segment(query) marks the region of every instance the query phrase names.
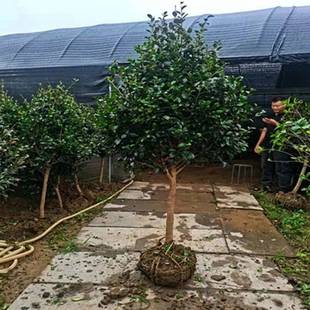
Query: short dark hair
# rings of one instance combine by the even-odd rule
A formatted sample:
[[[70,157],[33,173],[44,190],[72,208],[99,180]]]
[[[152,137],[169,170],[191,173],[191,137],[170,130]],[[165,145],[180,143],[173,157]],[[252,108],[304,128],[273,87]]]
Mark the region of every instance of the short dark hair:
[[[273,103],[280,101],[283,101],[284,99],[284,98],[280,96],[275,96],[277,97],[273,97],[271,101]]]

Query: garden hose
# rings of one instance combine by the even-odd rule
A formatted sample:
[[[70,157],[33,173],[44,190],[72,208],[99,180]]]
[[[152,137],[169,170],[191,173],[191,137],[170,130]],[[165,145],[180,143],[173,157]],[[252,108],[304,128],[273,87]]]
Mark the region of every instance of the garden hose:
[[[20,242],[17,242],[13,244],[10,244],[4,240],[0,240],[0,266],[9,262],[11,262],[10,266],[6,267],[7,268],[0,269],[0,274],[5,274],[7,273],[16,267],[18,263],[18,259],[30,255],[34,251],[34,247],[31,244],[43,238],[44,237],[57,226],[63,222],[67,220],[71,219],[83,213],[91,210],[101,205],[106,203],[111,200],[118,195],[123,191],[129,187],[133,182],[133,180],[127,184],[119,190],[106,199],[77,212],[69,216],[63,218],[59,220],[53,224],[42,233],[34,238]]]

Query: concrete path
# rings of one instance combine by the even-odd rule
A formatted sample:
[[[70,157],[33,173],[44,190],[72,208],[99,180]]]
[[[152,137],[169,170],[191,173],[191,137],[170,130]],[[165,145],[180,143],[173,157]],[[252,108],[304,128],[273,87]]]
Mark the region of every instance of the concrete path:
[[[191,247],[197,254],[198,261],[196,274],[184,287],[176,289],[156,287],[136,269],[140,251],[155,244],[164,234],[167,185],[142,182],[135,182],[131,187],[122,193],[113,202],[106,205],[101,215],[82,229],[77,238],[79,252],[57,255],[39,277],[31,284],[25,290],[11,306],[9,310],[46,309],[114,309],[218,309],[304,309],[293,288],[279,271],[272,261],[271,256],[281,253],[287,256],[294,256],[292,249],[265,216],[255,198],[245,191],[226,186],[216,186],[196,184],[179,184],[177,191],[177,205],[175,223],[175,241]]]

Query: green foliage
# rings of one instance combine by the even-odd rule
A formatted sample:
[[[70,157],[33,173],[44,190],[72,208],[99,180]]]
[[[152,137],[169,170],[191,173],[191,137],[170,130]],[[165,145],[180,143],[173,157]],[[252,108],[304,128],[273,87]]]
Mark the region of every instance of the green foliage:
[[[263,193],[260,193],[255,195],[263,207],[268,217],[275,223],[278,228],[290,241],[296,245],[303,244],[306,249],[309,247],[310,249],[310,214],[302,210],[295,211],[291,211],[280,206],[276,205]]]
[[[3,85],[0,88],[0,196],[7,197],[8,191],[17,185],[19,179],[18,174],[25,166],[25,162],[27,158],[27,146],[22,143],[15,127],[18,123],[16,122],[19,112],[19,108],[17,104],[4,90]]]
[[[310,158],[310,105],[307,103],[302,101],[295,98],[291,98],[285,101],[284,120],[278,126],[273,138],[274,145],[280,148],[282,148],[288,145],[294,150],[296,151],[296,159],[303,163],[305,158]]]
[[[302,283],[299,288],[300,293],[304,296],[305,300],[305,305],[310,306],[310,282],[308,283]]]
[[[287,235],[297,234],[302,235],[303,231],[303,229],[308,223],[305,212],[302,210],[298,210],[288,216],[283,218],[281,222],[281,226],[284,231],[285,231]]]
[[[247,100],[248,93],[239,77],[227,76],[224,71],[224,63],[218,59],[219,44],[214,44],[212,48],[208,48],[205,42],[206,21],[200,24],[197,30],[190,28],[186,29],[184,25],[186,16],[183,5],[181,11],[173,11],[174,20],[167,20],[167,12],[159,19],[150,16],[149,29],[149,35],[144,43],[136,47],[138,58],[129,60],[128,65],[123,66],[116,63],[110,67],[111,75],[109,81],[112,91],[110,96],[105,98],[103,122],[107,136],[107,145],[113,146],[111,150],[120,155],[127,163],[134,162],[140,162],[163,170],[173,165],[188,163],[199,155],[211,160],[219,160],[230,159],[235,155],[246,150],[249,128],[243,125],[248,121],[251,114],[251,107]]]
[[[64,149],[63,157],[64,157],[65,164],[72,168],[73,172],[77,173],[78,169],[83,163],[86,160],[93,156],[96,148],[98,139],[97,132],[95,126],[95,116],[93,108],[80,105],[76,103],[75,111],[76,123],[72,122],[73,127],[75,127],[75,133],[70,138],[70,143],[68,148]]]
[[[305,164],[309,167],[310,157],[310,104],[302,101],[295,98],[289,98],[285,103],[286,107],[284,116],[284,120],[278,125],[276,130],[273,136],[273,142],[275,147],[279,149],[285,148],[292,154],[294,159],[299,162]],[[310,181],[310,173],[308,173],[301,177],[306,180]],[[310,185],[304,189],[307,195],[310,197]]]
[[[301,210],[296,212],[285,209],[280,206],[275,205],[265,193],[259,193],[255,195],[261,205],[264,209],[267,215],[284,235],[291,245],[295,246],[298,250],[294,259],[287,258],[283,255],[277,255],[274,259],[281,269],[283,273],[296,283],[296,287],[304,301],[305,305],[310,306],[310,293],[309,289],[310,285],[310,275],[309,271],[310,267],[310,214]]]
[[[50,167],[59,162],[64,161],[65,156],[69,156],[76,151],[78,143],[77,133],[81,131],[81,122],[83,115],[81,108],[76,102],[74,98],[62,84],[58,84],[54,89],[51,85],[45,88],[40,88],[36,94],[32,98],[32,100],[26,103],[24,116],[22,120],[22,124],[26,139],[31,148],[30,158],[32,167],[41,170],[49,166]]]
[[[63,248],[62,251],[62,252],[66,254],[68,253],[77,252],[79,248],[77,243],[75,239],[70,239],[72,240],[69,240],[65,243]]]
[[[106,144],[110,142],[105,138],[107,133],[106,134],[107,125],[110,121],[107,113],[106,112],[106,103],[107,105],[106,99],[109,97],[98,97],[94,116],[94,124],[95,128],[96,142],[95,153],[101,157],[102,158],[107,154],[110,148],[108,144]]]

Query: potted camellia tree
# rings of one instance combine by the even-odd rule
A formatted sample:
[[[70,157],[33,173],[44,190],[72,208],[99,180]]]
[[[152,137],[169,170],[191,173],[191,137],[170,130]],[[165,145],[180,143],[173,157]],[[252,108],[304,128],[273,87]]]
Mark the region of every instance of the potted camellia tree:
[[[157,284],[173,286],[183,282],[190,278],[195,269],[196,259],[194,252],[180,244],[174,243],[174,212],[176,204],[176,196],[177,178],[185,166],[201,155],[209,160],[230,158],[246,149],[249,128],[241,126],[249,120],[252,108],[247,99],[248,92],[239,77],[227,76],[224,71],[224,64],[218,57],[219,44],[214,44],[210,49],[206,44],[205,39],[207,20],[190,28],[183,26],[186,18],[185,7],[182,3],[180,10],[174,10],[172,20],[167,20],[167,13],[157,20],[149,14],[149,34],[144,43],[136,47],[137,57],[130,60],[127,66],[115,64],[110,67],[110,80],[111,94],[105,98],[104,110],[102,123],[106,126],[104,131],[107,145],[111,145],[115,153],[129,165],[136,163],[142,163],[166,174],[170,186],[167,204],[167,213],[165,242],[142,253],[138,266],[143,272]]]
[[[20,120],[23,132],[24,139],[29,147],[29,169],[41,173],[43,177],[43,181],[40,204],[40,218],[45,218],[45,204],[47,191],[52,170],[58,165],[62,163],[69,165],[74,175],[78,191],[81,193],[75,171],[79,164],[86,158],[91,157],[93,143],[91,134],[93,130],[91,125],[88,120],[88,116],[89,112],[84,110],[81,105],[76,102],[74,97],[62,83],[60,83],[54,87],[50,85],[41,88],[33,95],[32,99],[24,104],[24,113]],[[59,189],[59,175],[56,175],[56,180],[55,188],[60,206],[62,208],[62,201]]]

